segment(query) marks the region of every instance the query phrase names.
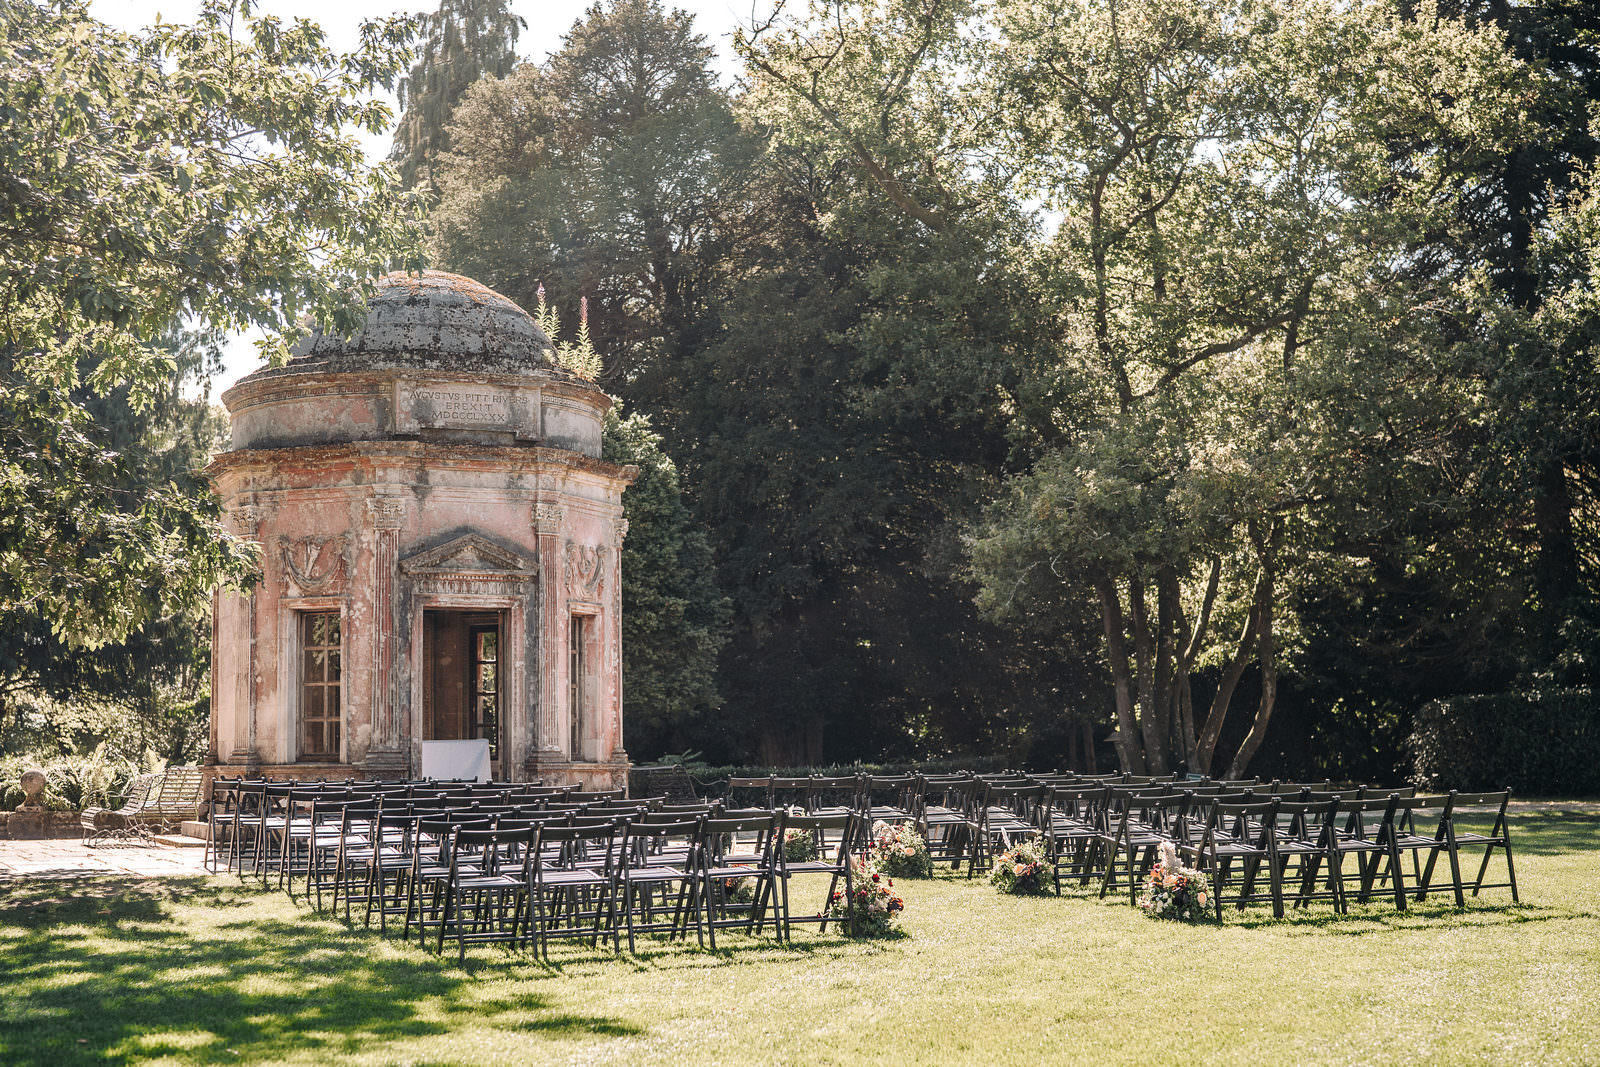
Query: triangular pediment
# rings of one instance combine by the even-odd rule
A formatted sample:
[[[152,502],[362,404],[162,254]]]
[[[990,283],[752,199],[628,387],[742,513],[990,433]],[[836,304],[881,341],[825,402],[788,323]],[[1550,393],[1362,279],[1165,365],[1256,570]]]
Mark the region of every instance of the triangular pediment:
[[[499,574],[520,576],[533,575],[536,570],[533,561],[515,552],[497,545],[478,535],[467,534],[436,547],[413,555],[401,561],[401,569],[408,574]]]

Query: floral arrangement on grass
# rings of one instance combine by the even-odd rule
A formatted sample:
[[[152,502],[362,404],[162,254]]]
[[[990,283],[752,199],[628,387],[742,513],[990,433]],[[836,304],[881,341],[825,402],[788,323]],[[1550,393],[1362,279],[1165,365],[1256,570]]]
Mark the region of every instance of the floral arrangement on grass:
[[[1137,905],[1150,917],[1192,922],[1206,920],[1212,916],[1206,905],[1209,899],[1207,880],[1203,873],[1195,869],[1182,866],[1175,846],[1169,841],[1161,845],[1161,860],[1152,866]]]
[[[852,884],[849,890],[837,889],[833,892],[827,910],[828,917],[835,920],[842,932],[858,937],[878,937],[890,934],[899,915],[904,909],[904,901],[894,890],[893,879],[879,871],[869,854],[864,854],[852,864]]]
[[[933,872],[932,858],[925,840],[910,823],[891,824],[880,819],[873,824],[870,855],[880,871],[892,877],[923,878],[931,877]]]
[[[990,882],[1003,892],[1022,895],[1043,895],[1051,892],[1054,887],[1053,870],[1044,841],[1038,835],[1011,846],[998,856],[990,876]]]
[[[783,850],[785,861],[793,863],[808,862],[816,859],[818,854],[816,839],[811,831],[798,828],[785,828],[783,838]]]
[[[722,880],[723,899],[727,904],[744,905],[753,903],[756,896],[756,880],[752,877],[730,877]]]

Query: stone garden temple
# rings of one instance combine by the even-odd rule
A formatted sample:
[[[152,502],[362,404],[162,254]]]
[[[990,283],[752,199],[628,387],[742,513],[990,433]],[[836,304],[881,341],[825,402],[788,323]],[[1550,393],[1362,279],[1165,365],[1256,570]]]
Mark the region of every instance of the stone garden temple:
[[[425,741],[485,739],[496,778],[621,787],[628,769],[622,734],[620,549],[626,530],[620,497],[637,470],[601,460],[601,423],[610,400],[599,388],[555,364],[550,337],[516,304],[472,280],[436,271],[382,278],[362,329],[348,340],[317,334],[298,346],[285,366],[256,370],[222,395],[233,428],[231,445],[208,469],[235,532],[262,545],[261,580],[245,594],[219,592],[214,618],[211,754],[221,769],[291,777],[401,777],[421,775]]]

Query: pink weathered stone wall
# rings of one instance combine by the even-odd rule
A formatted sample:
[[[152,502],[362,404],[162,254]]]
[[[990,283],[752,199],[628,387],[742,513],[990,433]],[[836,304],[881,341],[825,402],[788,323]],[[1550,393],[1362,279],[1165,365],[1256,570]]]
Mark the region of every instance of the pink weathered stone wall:
[[[433,609],[499,613],[500,627],[501,777],[625,787],[627,766],[622,723],[620,549],[626,531],[620,496],[636,472],[599,459],[601,421],[610,401],[602,392],[536,358],[541,335],[520,308],[464,278],[428,275],[385,282],[365,332],[350,342],[319,341],[288,367],[254,373],[224,395],[232,419],[233,447],[215,458],[209,471],[236,533],[262,546],[262,580],[247,592],[219,592],[215,611],[212,757],[218,769],[296,777],[399,777],[419,774],[427,670],[423,658],[424,612]],[[300,615],[308,611],[338,611],[342,617],[341,750],[336,759],[309,763],[299,753]],[[588,712],[579,752],[571,749],[568,635],[573,613],[592,619],[583,694]],[[449,347],[478,344],[469,358]],[[432,345],[419,354],[400,343]],[[473,342],[473,323],[489,332]]]

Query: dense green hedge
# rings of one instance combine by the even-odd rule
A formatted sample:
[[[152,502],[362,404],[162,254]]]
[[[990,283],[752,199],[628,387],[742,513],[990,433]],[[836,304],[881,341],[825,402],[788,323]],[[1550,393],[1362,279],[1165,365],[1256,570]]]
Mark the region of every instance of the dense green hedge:
[[[1553,690],[1466,696],[1430,703],[1417,714],[1409,744],[1414,759],[1414,781],[1422,788],[1482,791],[1507,787],[1522,795],[1552,796],[1600,794],[1600,703],[1589,689]]]
[[[965,770],[983,773],[1000,771],[1015,765],[1004,758],[986,756],[883,763],[857,763],[810,767],[726,766],[688,765],[687,769],[694,780],[697,791],[704,797],[721,796],[726,790],[727,780],[731,777],[801,777],[814,774],[827,777],[864,774],[877,775],[895,775],[911,773],[944,774]]]

